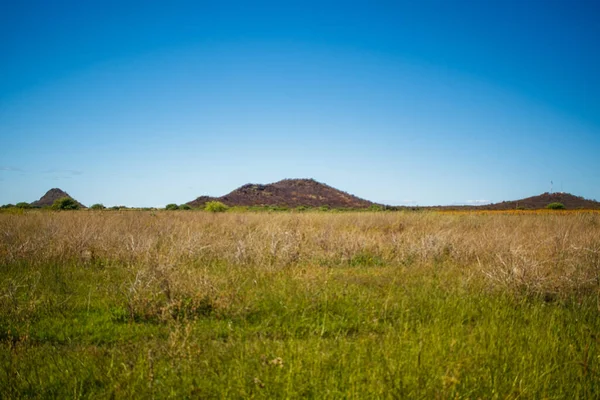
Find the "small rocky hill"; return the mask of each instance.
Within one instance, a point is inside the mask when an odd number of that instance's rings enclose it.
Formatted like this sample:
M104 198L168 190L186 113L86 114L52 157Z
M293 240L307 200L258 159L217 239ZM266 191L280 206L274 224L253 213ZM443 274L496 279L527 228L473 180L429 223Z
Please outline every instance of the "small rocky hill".
M207 201L219 201L229 206L283 206L292 208L300 206L318 207L323 206L328 206L332 208L367 208L375 203L354 196L312 179L286 179L270 184L246 184L223 196L217 197L202 196L186 204L195 207L202 207Z
M548 204L557 202L563 204L566 209L600 209L600 202L587 199L567 193L560 192L556 193L549 193L547 192L540 195L530 197L518 200L502 202L479 207L484 209L497 210L526 209L542 209L546 208Z
M76 201L80 208L87 208L82 204L80 203L72 197L69 194L58 188L52 188L43 196L38 200L31 203L31 207L45 207L52 206L55 201L64 197L68 197Z

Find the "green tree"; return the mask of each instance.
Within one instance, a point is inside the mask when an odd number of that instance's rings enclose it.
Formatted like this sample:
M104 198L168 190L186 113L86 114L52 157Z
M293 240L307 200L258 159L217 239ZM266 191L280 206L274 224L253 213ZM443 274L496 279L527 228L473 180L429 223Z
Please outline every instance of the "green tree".
M19 208L23 209L27 209L31 208L31 205L29 203L25 202L20 202L16 204L16 207Z
M559 202L554 202L549 204L545 207L548 209L557 210L563 210L566 208L565 205Z
M99 203L95 204L93 204L90 208L90 209L95 210L101 210L105 209L105 206L103 204Z
M78 203L76 201L69 197L64 197L59 199L58 199L53 203L52 208L52 209L57 210L76 210L80 208Z
M191 210L191 207L187 204L183 204L179 206L179 209L182 210Z
M180 207L176 204L172 203L165 205L165 210L178 210L179 208Z
M204 210L211 212L223 212L227 211L228 207L229 206L227 206L221 202L217 201L211 201L207 202L204 208Z

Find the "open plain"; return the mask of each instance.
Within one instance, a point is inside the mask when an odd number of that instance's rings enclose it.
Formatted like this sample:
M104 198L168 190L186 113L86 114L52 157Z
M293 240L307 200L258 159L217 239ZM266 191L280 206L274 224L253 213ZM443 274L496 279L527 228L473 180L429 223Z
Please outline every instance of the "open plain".
M600 394L600 213L557 211L529 212L322 212L86 211L59 212L14 210L0 213L0 398L430 398L598 398Z

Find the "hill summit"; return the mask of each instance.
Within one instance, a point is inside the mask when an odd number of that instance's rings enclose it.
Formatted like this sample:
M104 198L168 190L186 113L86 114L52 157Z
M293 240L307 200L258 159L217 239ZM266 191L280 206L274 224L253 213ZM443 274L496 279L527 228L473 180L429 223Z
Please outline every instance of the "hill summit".
M246 184L223 196L219 197L202 196L186 204L195 207L202 207L207 201L219 201L229 206L283 206L290 207L307 206L314 207L327 206L333 208L367 208L375 203L360 198L311 179L285 179L271 184Z
M66 197L73 199L79 206L81 208L87 208L82 204L80 203L64 191L58 188L52 188L44 195L38 200L31 203L31 206L36 207L48 207L53 205L56 200Z

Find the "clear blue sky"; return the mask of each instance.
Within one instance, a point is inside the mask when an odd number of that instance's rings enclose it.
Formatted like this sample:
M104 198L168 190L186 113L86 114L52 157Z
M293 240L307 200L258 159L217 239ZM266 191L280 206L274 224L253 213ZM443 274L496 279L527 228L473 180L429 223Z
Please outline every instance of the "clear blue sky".
M220 196L245 183L269 183L285 178L312 178L370 200L392 204L451 204L518 199L548 191L553 180L554 188L600 201L600 2L576 0L368 1L272 1L0 1L0 204L34 201L54 186L64 190L85 204L148 206L187 202L203 194Z

